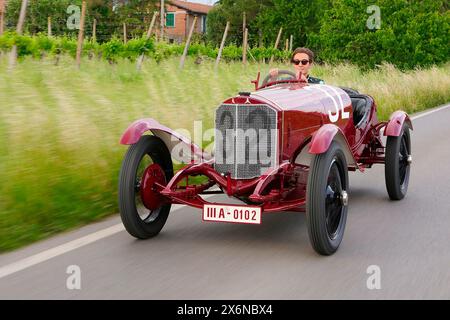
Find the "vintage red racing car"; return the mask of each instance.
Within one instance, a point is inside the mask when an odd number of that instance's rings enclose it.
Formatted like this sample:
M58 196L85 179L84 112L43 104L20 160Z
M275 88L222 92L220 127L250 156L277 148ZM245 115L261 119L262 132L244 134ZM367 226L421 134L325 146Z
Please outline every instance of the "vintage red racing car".
M400 200L405 196L408 187L411 161L411 120L404 111L395 111L387 122L378 122L374 98L352 89L321 84L308 84L295 79L295 74L289 71L280 71L279 76L287 77L274 81L268 76L259 85L259 76L254 82L255 92L242 92L226 100L216 109L214 151L209 153L184 136L152 119L139 120L130 125L119 142L130 146L123 161L119 179L119 209L124 226L132 236L143 239L157 235L165 224L172 204L183 204L202 209L203 221L260 224L264 213L287 211L305 212L309 237L313 248L321 255L331 255L337 250L343 237L348 208L348 170L361 172L375 164L384 164L386 188L391 199ZM242 200L242 205L207 202L202 195L221 193ZM174 174L173 159L187 164ZM199 181L193 176L202 176L202 183L188 181ZM385 146L381 137L387 136Z

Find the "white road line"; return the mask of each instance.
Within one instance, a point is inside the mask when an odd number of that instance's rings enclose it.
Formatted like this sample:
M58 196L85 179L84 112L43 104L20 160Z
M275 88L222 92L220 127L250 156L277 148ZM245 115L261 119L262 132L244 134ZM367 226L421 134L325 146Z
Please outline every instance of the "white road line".
M87 245L118 233L124 230L124 224L120 223L99 231L98 231L77 239L28 257L2 267L0 267L0 279L40 263ZM411 117L412 121L420 118L450 107L450 105L444 105L444 106L422 113L416 116ZM179 210L184 207L179 207L171 211ZM208 196L204 198L211 197L212 196Z
M68 252L84 246L117 233L124 230L123 224L118 224L77 239L28 257L13 263L0 268L0 279L7 276L40 263L48 260Z
M120 223L110 227L100 230L82 237L47 250L41 252L15 262L2 267L0 267L0 279L7 276L15 273L40 263L51 259L89 244L113 235L125 230L124 225ZM182 209L181 205L172 210L172 212Z
M125 230L124 225L120 223L101 230L66 243L33 255L15 262L2 267L0 267L0 279L7 276L51 259L89 244L113 235ZM179 205L175 205L178 206L170 211L173 212L181 209L185 206ZM212 197L214 195L205 195L205 199Z
M413 121L436 112L450 107L450 104L448 104L440 107L438 107L429 111L421 113L415 116L410 117L411 120ZM383 127L380 131L380 135L383 136L384 134L385 127Z
M450 107L450 104L448 104L431 110L430 111L424 112L418 115L411 117L411 120L415 120L420 118L442 110Z

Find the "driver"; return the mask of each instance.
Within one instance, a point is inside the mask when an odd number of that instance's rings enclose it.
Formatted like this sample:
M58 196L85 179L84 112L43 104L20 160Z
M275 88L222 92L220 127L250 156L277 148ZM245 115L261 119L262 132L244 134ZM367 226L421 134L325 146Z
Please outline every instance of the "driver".
M318 78L310 77L309 73L314 61L314 55L313 51L308 48L300 47L302 48L296 48L293 52L291 58L291 62L296 71L297 79L313 84L324 84L324 81ZM276 81L278 77L279 70L276 68L271 69L269 73L271 77L270 81Z

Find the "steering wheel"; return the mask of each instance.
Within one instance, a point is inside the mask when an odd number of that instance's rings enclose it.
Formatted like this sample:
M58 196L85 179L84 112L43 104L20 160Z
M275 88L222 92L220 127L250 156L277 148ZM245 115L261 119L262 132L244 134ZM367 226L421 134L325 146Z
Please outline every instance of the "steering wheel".
M277 78L281 75L288 75L292 77L293 79L293 81L297 77L295 73L291 71L287 70L280 70L279 69ZM271 79L271 75L269 73L264 79L261 85L261 87L265 86Z

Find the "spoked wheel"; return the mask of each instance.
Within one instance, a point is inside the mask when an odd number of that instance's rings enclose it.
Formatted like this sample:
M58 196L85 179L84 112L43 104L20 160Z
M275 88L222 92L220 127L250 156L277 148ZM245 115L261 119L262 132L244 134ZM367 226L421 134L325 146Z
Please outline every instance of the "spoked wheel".
M407 192L409 182L410 170L412 160L411 151L411 144L409 128L407 124L404 124L400 136L396 137L390 136L387 139L385 159L385 178L386 186L390 199L395 200L400 200L404 198Z
M163 198L160 194L156 192L156 184L165 185L173 176L173 167L169 150L162 141L158 137L145 135L135 144L131 146L125 156L120 173L119 180L119 208L122 221L127 231L133 236L137 238L144 239L152 237L158 234L163 227L167 219L171 207L171 203L165 203Z
M347 192L348 186L348 176L347 165L344 153L338 143L333 142L327 152L323 154L315 155L311 163L308 179L306 205L306 213L308 232L311 243L316 252L323 255L331 255L338 249L343 237L347 215L348 196Z

